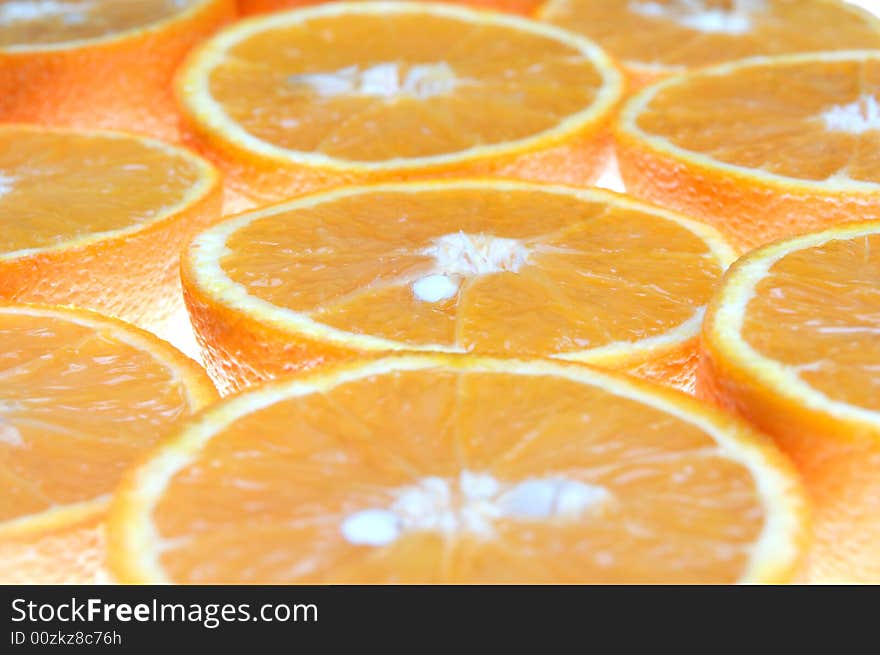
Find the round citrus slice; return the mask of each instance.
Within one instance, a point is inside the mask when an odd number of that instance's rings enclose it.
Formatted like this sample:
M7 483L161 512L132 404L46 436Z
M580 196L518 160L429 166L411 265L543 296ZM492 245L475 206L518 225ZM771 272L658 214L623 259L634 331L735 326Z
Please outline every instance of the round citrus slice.
M186 301L210 371L224 390L336 360L367 356L389 350L453 351L498 356L556 357L629 370L647 377L686 387L692 381L703 309L733 254L716 232L699 223L609 192L494 180L461 180L354 187L319 194L234 217L196 236L182 265Z
M170 87L174 71L192 46L235 15L235 0L31 0L12 0L0 3L0 119L44 124L133 130L168 139L179 139L179 121Z
M880 141L880 51L813 54L749 60L671 78L645 89L623 108L617 130L618 154L622 175L629 192L709 221L726 233L739 247L748 248L783 237L858 219L880 218L880 162L876 155Z
M669 75L705 66L749 57L864 48L869 49L880 48L880 22L869 13L850 4L836 0L624 0L614 2L604 0L550 0L539 7L538 18L589 37L621 61L636 87Z
M274 383L237 396L201 414L128 474L114 501L107 535L111 575L125 583L689 583L786 582L797 569L806 542L805 507L796 475L771 442L731 417L680 393L576 365L435 355L394 357Z
M96 579L103 561L101 523L112 492L126 467L182 419L216 399L216 393L204 372L193 362L156 337L121 322L86 311L41 306L0 304L0 529L0 580L7 582L83 582Z
M490 9L525 15L533 13L543 0L444 0L453 4L460 4L479 8ZM320 4L327 0L238 0L239 11L244 15L299 8L311 5Z
M188 237L219 218L221 199L220 179L211 164L184 150L141 137L123 134L14 125L0 126L0 298L19 301L73 304L115 315L168 336L169 321L182 307L178 270L179 252Z
M344 183L388 181L467 174L492 175L581 184L594 180L604 170L609 152L608 120L622 92L622 78L607 56L590 41L549 26L515 17L437 4L365 2L333 4L262 16L226 29L194 52L178 75L177 92L197 144L227 172L231 187L252 204L278 200Z
M776 439L801 469L814 500L817 545L810 565L809 580L824 582L880 582L880 338L880 222L866 222L782 241L747 255L731 269L706 318L699 383L700 393L738 411Z

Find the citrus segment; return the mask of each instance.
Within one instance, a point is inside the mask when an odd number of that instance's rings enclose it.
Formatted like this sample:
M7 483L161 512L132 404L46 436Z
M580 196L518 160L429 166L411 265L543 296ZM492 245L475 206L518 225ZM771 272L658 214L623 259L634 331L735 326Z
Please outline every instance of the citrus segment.
M706 319L699 384L700 393L740 412L778 440L800 466L815 504L817 542L809 570L809 580L821 582L875 582L880 580L880 550L875 546L880 535L880 484L880 350L877 338L880 309L880 224L870 221L780 242L748 255L732 268Z
M736 0L719 2L714 0L631 0L612 2L605 0L549 0L540 7L537 14L541 19L591 38L622 62L636 86L689 69L750 57L880 47L880 22L867 12L839 0Z
M367 2L334 4L266 16L242 22L211 39L191 56L178 77L177 92L197 144L227 171L234 189L255 202L277 200L343 183L434 177L440 175L489 174L582 184L597 178L607 159L606 123L621 93L621 77L609 59L593 43L551 27L517 18L436 4Z
M173 72L191 47L235 15L235 0L14 0L0 3L0 118L5 121L19 121L58 125L128 129L170 139L179 138L178 121L170 88Z
M118 133L52 129L20 125L0 126L0 299L80 305L118 316L170 337L168 320L182 308L178 268L178 252L190 235L219 218L221 189L218 175L210 164L188 152L160 142Z
M741 424L681 394L579 366L439 355L388 358L275 383L239 395L204 413L129 474L114 502L108 536L113 576L124 582L232 583L518 583L786 581L793 574L806 541L804 510L797 479L770 443Z
M732 253L714 231L683 217L603 191L486 180L455 181L354 187L315 195L230 219L196 236L184 260L183 275L187 303L210 372L225 390L292 371L387 350L422 350L539 357L548 356L591 362L614 368L638 369L642 375L684 386L688 384L703 309Z
M846 221L880 217L880 166L874 154L880 142L880 53L863 51L804 55L739 62L672 78L644 90L623 108L617 131L619 161L627 189L636 195L705 219L717 226L743 248Z
M213 400L217 394L200 368L165 343L126 324L85 311L27 305L0 305L0 480L0 549L4 554L0 577L34 575L32 580L51 581L55 574L91 576L95 572L91 566L66 571L52 560L65 543L71 547L63 562L98 562L101 558L72 544L89 544L93 550L101 543L96 521L104 514L110 495L126 467L179 421Z

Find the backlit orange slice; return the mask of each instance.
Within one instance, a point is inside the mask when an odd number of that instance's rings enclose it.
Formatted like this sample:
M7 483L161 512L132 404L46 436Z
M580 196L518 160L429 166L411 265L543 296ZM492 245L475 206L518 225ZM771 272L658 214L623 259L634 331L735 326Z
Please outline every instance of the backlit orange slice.
M539 17L559 26L588 36L622 62L636 87L673 73L748 57L863 48L880 48L880 23L871 14L848 3L835 0L548 0L538 11Z
M193 45L232 18L235 12L235 0L7 0L0 3L0 120L32 122L56 125L126 129L170 139L178 138L178 118L170 88L173 73L186 53Z
M785 582L794 574L807 542L805 508L797 478L771 442L730 417L683 394L578 366L436 355L389 358L268 385L237 396L200 415L128 475L114 501L109 527L109 557L113 576L122 582L231 583L680 583Z
M123 323L85 311L35 306L2 304L0 308L0 530L0 579L4 582L83 582L96 580L103 563L103 534L101 524L109 499L125 468L181 420L215 399L216 393L202 370L185 356L151 335Z
M235 217L197 236L184 260L183 273L186 300L209 369L224 390L292 371L390 350L465 352L499 356L550 356L624 369L686 388L691 383L702 311L732 253L714 231L686 218L608 192L490 180L473 180L358 187L324 193Z
M880 223L870 221L775 243L745 257L731 269L706 318L699 386L702 394L738 411L774 437L799 465L814 501L817 544L810 563L808 579L815 582L880 582Z
M491 175L576 184L588 184L600 174L608 159L607 122L622 92L622 77L606 55L590 41L549 26L515 17L437 4L364 2L332 4L267 15L238 23L204 44L188 60L178 77L177 92L197 144L229 174L229 184L251 204L275 201L345 183L410 180L441 176Z
M182 309L178 269L179 251L190 236L219 218L221 193L218 175L210 164L187 151L156 141L119 133L65 130L19 125L0 126L0 299L79 305L115 315L173 338L168 320Z
M859 51L748 60L672 78L645 89L624 107L617 130L618 158L628 192L711 222L743 249L777 239L847 221L880 218L880 51Z

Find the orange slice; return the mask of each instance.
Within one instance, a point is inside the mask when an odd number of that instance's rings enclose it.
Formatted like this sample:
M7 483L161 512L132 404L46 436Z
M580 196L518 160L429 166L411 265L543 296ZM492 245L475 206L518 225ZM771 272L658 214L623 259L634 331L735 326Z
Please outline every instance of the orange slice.
M0 120L30 122L57 125L127 129L170 139L179 138L179 125L170 86L173 73L188 50L196 43L235 15L235 0L37 0L11 0L0 3Z
M453 351L498 356L554 357L625 369L646 377L685 387L692 384L699 328L705 306L732 253L717 233L701 224L610 192L488 180L457 181L346 188L239 215L197 236L182 263L187 304L210 371L224 390L337 360L368 356L388 350Z
M253 205L346 183L387 181L467 174L506 176L578 184L592 182L604 169L609 153L606 124L622 92L621 76L606 55L584 38L520 18L437 4L365 2L332 4L263 16L234 25L206 43L191 56L178 77L177 94L199 146L229 174L229 185Z
M445 0L453 4L467 5L478 8L491 9L526 15L533 13L543 0ZM327 0L238 0L239 12L245 15L297 8L311 5L320 4Z
M880 160L875 156L880 144L880 51L863 51L804 55L744 61L675 77L645 89L624 107L617 130L618 156L624 181L630 193L712 222L742 248L851 220L880 218Z
M539 18L593 39L622 62L636 88L671 74L705 66L749 57L864 48L871 49L880 48L880 22L866 11L837 0L658 0L548 0L538 11Z
M220 403L178 432L128 475L114 501L107 535L112 576L125 583L681 583L786 582L795 573L806 542L805 507L796 475L771 442L730 417L683 394L574 365L438 355L389 358L268 385Z
M27 305L0 305L0 481L0 580L7 582L83 582L96 580L103 564L101 520L124 469L179 421L214 400L217 394L202 370L185 356L151 335L123 323L85 311Z
M790 453L802 471L814 501L817 543L808 578L818 582L880 582L880 339L880 222L867 222L778 242L746 256L731 269L706 318L699 386L702 394L740 412L776 439Z
M210 164L184 150L144 138L117 133L64 130L18 125L0 126L0 298L17 301L74 304L113 314L171 338L169 319L183 309L178 270L179 250L190 235L219 218L221 193L218 175Z

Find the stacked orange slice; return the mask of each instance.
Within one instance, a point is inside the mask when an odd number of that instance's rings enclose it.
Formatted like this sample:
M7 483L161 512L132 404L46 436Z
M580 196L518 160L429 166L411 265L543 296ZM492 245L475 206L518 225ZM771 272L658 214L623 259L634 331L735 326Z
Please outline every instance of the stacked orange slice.
M749 60L675 77L647 88L631 100L623 110L617 132L619 161L627 189L636 195L704 219L716 225L743 249L788 236L848 221L880 217L880 162L876 156L880 140L880 52L874 51L827 53Z
M730 417L682 394L578 366L436 355L382 359L268 385L232 398L210 409L167 441L127 477L114 501L109 527L109 557L113 577L127 583L674 583L785 582L794 576L808 543L805 506L797 477L770 441Z
M515 17L438 4L365 2L330 4L296 11L271 14L238 23L207 42L190 57L178 77L177 92L196 144L225 170L241 206L280 200L343 183L393 181L457 175L492 175L577 184L591 183L604 170L610 150L606 132L611 114L622 93L622 77L608 57L590 41L547 25Z
M0 579L4 582L82 582L98 580L103 567L102 521L112 492L126 468L179 421L216 399L216 393L202 370L183 355L151 335L123 323L85 311L26 305L0 305L0 506Z
M880 47L880 22L870 14L848 3L837 0L636 0L610 2L606 0L547 0L538 11L539 17L559 26L588 36L620 60L629 74L634 88L666 76L705 66L749 57L864 48L873 49Z
M190 236L218 219L222 194L218 175L210 164L189 152L154 140L125 134L12 125L0 126L0 298L8 300L70 304L92 308L127 320L173 338L173 317L183 310L178 271L179 251Z
M880 338L880 222L866 222L782 241L749 254L732 267L706 318L699 384L701 393L740 413L776 439L800 467L814 502L817 542L807 579L820 582L876 582L880 577Z
M701 224L609 192L493 180L472 180L355 187L319 194L231 218L197 236L182 263L186 300L210 372L224 390L335 361L374 356L388 350L471 352L492 356L556 357L633 371L641 376L688 388L691 382L703 309L733 254L717 233Z
M50 2L25 0L0 3L0 120L84 127L96 127L131 130L169 139L179 138L179 121L170 87L174 71L192 46L235 15L235 0L59 0Z

